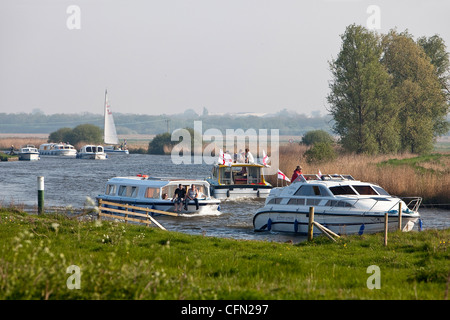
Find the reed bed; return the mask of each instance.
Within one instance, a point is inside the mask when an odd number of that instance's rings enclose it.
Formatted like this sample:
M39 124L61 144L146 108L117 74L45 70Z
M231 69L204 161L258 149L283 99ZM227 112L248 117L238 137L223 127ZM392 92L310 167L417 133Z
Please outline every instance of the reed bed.
M32 145L33 145L38 148L40 145L47 142L47 138L27 137L10 137L6 138L1 138L0 141L0 150L9 150L13 144L15 150L18 150L21 146Z
M279 168L289 179L297 165L301 165L303 174L316 174L320 171L324 174L349 174L358 180L370 182L380 185L391 194L404 197L411 196L419 196L424 199L424 203L433 204L450 204L450 156L443 157L439 161L432 158L426 161L420 162L416 162L415 166L409 165L406 160L404 164L394 165L390 164L388 161L393 159L402 160L415 158L418 155L412 154L378 155L373 156L353 154L346 154L337 149L339 155L337 159L333 161L320 163L307 163L304 154L308 147L301 145L293 144L288 146L280 146L279 157ZM281 185L286 184L276 180L276 175L267 177L267 180L274 185Z

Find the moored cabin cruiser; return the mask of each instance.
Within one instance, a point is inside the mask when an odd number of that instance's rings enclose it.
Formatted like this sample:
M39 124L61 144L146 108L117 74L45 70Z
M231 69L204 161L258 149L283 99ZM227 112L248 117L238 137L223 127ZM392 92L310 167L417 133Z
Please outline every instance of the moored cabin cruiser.
M314 207L314 220L337 234L358 234L382 232L384 228L385 213L388 213L388 226L391 231L398 227L398 215L399 203L401 203L402 213L402 231L409 231L413 229L414 225L420 218L418 211L422 198L414 197L401 199L390 195L381 187L372 183L357 181L348 175L301 175L298 180L286 187L273 189L266 201L264 207L257 210L253 219L254 231L260 231L269 230L277 232L293 232L303 234L307 234L310 207ZM408 204L403 200L408 199Z
M265 198L269 195L272 185L265 181L263 171L265 166L261 164L251 163L233 163L230 165L215 164L212 170L212 177L206 179L211 185L211 192L213 196L219 199L254 198Z
M113 154L124 154L128 155L129 154L129 150L124 147L108 146L104 146L104 151L108 154L112 153Z
M165 178L153 178L142 175L127 177L116 177L109 179L106 185L104 194L97 196L97 199L108 201L121 204L127 204L159 210L175 212L175 203L173 197L180 183L187 190L194 184L198 192L198 210L194 200L189 200L181 211L180 213L193 213L218 212L220 201L210 196L209 183L204 180L175 179Z
M77 152L73 145L66 143L48 143L44 144L41 144L39 148L39 154L42 156L48 156L46 155L55 156L59 156L76 157L77 153Z
M103 160L107 158L107 156L102 145L86 145L81 148L76 157L80 159L86 159Z
M19 160L28 161L32 161L39 160L40 158L38 149L33 145L28 145L25 147L21 147L18 154L19 154Z

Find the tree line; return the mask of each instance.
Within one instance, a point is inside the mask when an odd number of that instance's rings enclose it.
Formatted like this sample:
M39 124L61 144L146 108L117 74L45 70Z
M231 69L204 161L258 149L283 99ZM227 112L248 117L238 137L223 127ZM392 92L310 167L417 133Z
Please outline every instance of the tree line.
M178 128L193 127L193 120L201 120L204 130L215 128L223 132L227 129L237 129L241 128L245 130L249 128L260 129L280 129L280 135L302 135L308 131L320 129L331 132L332 117L328 115L321 115L317 113L313 116L309 116L284 109L276 113L263 116L231 114L216 115L205 112L199 115L193 109L187 109L185 113L166 115L167 114L155 115L131 114L114 113L114 119L118 135L131 134L149 134L154 135L172 131ZM58 114L46 115L40 111L32 113L0 113L0 133L50 133L63 128L73 129L80 124L91 124L103 128L103 115L90 113L78 114Z
M329 63L332 76L330 84L330 92L327 98L329 105L329 111L334 120L333 130L340 138L341 145L348 151L369 154L399 152L425 153L431 151L436 137L448 133L449 125L447 118L450 104L450 69L449 54L442 38L437 35L429 37L420 37L416 41L408 31L400 32L393 30L386 34L380 34L354 24L347 27L341 38L342 44L338 56Z

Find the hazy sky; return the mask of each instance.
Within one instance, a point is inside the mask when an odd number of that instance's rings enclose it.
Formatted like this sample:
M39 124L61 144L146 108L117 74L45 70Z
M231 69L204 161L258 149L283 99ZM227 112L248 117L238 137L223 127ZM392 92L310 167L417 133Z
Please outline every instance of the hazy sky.
M339 0L141 0L0 0L0 113L28 112L39 109L47 114L89 112L103 114L104 91L106 87L113 112L144 114L178 113L190 108L200 113L205 106L210 113L237 112L276 112L285 108L303 113L320 110L325 115L327 106L328 82L331 78L328 63L338 53L341 42L340 36L349 24L356 23L367 27L367 20L373 21L375 11L366 12L371 4L380 8L380 33L385 33L396 26L399 31L407 30L416 37L438 34L450 45L450 0L417 1Z

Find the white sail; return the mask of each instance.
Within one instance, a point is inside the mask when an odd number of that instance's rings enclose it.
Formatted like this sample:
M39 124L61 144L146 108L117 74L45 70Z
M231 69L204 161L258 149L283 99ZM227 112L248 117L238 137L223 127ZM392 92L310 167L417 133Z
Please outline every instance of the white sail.
M105 100L104 121L104 143L107 144L119 144L119 140L117 136L116 130L113 117L107 98L107 92L105 89Z

